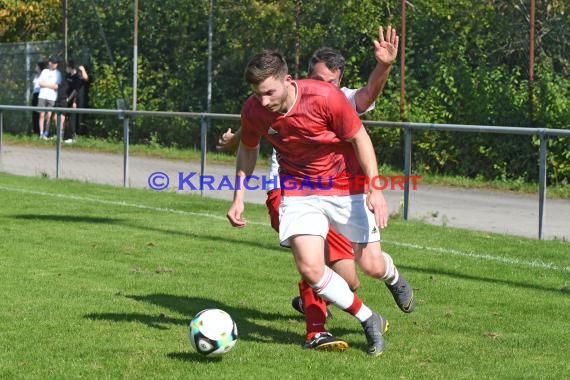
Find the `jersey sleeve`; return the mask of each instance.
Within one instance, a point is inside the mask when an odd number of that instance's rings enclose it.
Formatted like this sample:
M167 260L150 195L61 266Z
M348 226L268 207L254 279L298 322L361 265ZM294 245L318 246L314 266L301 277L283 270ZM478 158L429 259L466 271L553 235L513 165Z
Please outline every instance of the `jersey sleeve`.
M259 144L261 139L261 135L257 133L254 124L254 118L252 114L252 98L250 97L245 103L241 113L241 142L245 145L249 147L255 147Z
M358 112L356 102L356 94L358 90L359 89L351 89L346 87L342 87L341 90L345 96L349 101L354 109ZM365 113L372 111L375 107L375 102L373 102L364 112L360 113L359 114L359 115L363 115Z

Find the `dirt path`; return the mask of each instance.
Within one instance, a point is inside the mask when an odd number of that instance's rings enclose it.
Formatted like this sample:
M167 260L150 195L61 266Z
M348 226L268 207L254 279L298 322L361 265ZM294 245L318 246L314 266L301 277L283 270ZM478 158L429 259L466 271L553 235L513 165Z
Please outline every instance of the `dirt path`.
M417 191L411 191L410 202L410 217L434 224L536 238L538 234L538 195L524 195L505 192L466 189L423 185L419 179ZM64 148L61 150L60 177L119 186L123 186L123 155L85 152ZM183 188L180 192L200 193L200 190L191 190L192 186L199 188L200 163L131 156L129 162L129 186L140 188L149 188L149 178L153 173L160 172L169 177L168 189L178 191L178 184L182 182ZM54 178L56 171L56 154L54 148L38 148L4 145L0 157L0 171L26 176L45 175ZM544 234L546 239L556 238L570 240L570 200L547 200L545 206ZM214 187L219 187L224 176L233 178L234 168L230 165L206 164L205 175L212 176ZM397 211L404 191L384 191L392 213ZM204 190L203 195L216 198L231 199L233 192L226 186L221 190ZM265 192L262 188L248 192L248 202L265 203ZM260 167L254 174L261 177L267 175L266 169ZM166 184L166 176L155 178L154 184ZM194 173L186 182L180 181L179 173L183 173L182 179Z

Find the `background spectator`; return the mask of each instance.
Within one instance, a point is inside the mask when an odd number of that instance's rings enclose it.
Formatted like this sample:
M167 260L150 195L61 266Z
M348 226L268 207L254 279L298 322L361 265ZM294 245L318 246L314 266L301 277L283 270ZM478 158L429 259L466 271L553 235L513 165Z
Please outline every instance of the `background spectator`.
M40 89L39 80L41 72L46 68L45 62L41 61L35 64L34 75L32 81L32 106L38 106L38 100ZM34 135L39 135L39 113L35 111L32 114L32 131Z
M58 88L61 83L61 74L58 69L59 59L55 56L53 56L48 59L49 68L44 69L41 73L39 79L40 90L38 97L38 107L54 107L57 96L57 92ZM39 137L46 140L49 134L49 129L51 117L51 111L40 111L39 118Z

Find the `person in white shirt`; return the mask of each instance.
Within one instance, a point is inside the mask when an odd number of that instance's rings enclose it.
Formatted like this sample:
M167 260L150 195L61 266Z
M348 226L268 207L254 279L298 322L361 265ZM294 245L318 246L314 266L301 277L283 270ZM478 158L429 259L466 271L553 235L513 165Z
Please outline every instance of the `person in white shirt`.
M40 75L38 82L40 87L38 98L38 107L54 107L57 96L57 91L58 87L61 83L62 76L58 68L59 59L53 55L48 61L49 68L43 70ZM42 139L47 139L49 132L49 128L52 112L40 111L39 118L39 137Z

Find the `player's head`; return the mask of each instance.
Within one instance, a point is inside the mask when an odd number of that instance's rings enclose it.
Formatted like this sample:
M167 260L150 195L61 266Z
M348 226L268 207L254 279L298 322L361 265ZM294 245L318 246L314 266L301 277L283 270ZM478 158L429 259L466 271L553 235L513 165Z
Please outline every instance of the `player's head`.
M316 50L311 57L309 61L308 73L308 77L312 79L321 80L335 85L339 87L341 82L346 62L344 57L337 51L328 47L324 47Z
M248 63L244 74L244 78L252 87L254 95L263 106L270 111L275 112L286 112L288 108L288 98L290 95L289 89L291 85L292 78L288 73L288 69L286 61L283 55L277 52L273 51L264 50L253 57Z
M73 72L75 69L75 63L73 59L69 59L66 63L66 71L69 73L73 73Z
M277 51L264 50L257 54L248 62L244 75L246 82L252 85L257 85L270 77L274 77L277 79L284 79L288 74L288 67L284 56Z
M48 62L50 69L54 70L57 69L59 62L59 61L58 57L54 55L54 56L49 57Z

